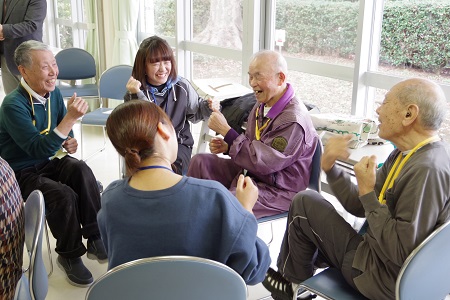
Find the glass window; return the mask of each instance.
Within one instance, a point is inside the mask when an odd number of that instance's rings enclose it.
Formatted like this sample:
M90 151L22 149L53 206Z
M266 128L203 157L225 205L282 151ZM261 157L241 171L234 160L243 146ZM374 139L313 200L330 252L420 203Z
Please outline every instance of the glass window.
M86 41L86 35L87 25L85 22L86 19L83 6L83 1L69 0L59 0L54 2L55 12L56 46L63 49L65 48L74 47L84 48Z
M57 39L57 46L60 48L66 48L73 47L73 41L72 28L67 26L61 25L61 23L69 23L72 18L72 14L71 1L69 0L64 0L60 1L56 1L56 7L57 5L56 14L56 18L55 23L60 25L56 25L57 33L56 31Z
M357 31L359 7L359 1L347 1L277 0L275 8L275 22L273 48L280 51L286 57L330 64L330 69L334 65L353 68L357 38ZM351 114L352 108L352 94L353 84L349 81L334 79L302 72L288 65L289 71L288 80L293 86L299 98L306 103L317 106L322 113L328 113ZM312 66L311 73L315 71Z
M192 20L193 28L193 41L224 47L235 49L242 49L242 37L243 11L242 0L192 0L192 6L193 16Z
M301 0L277 0L276 4L275 23L275 48L280 48L284 55L306 59L336 64L353 66L353 61L355 54L359 6L359 1L337 1L333 0L325 1Z
M296 71L289 71L287 80L293 87L298 98L302 100L306 104L311 104L317 106L321 113L351 114L351 108L352 90L353 84L350 82L319 76L304 73Z
M440 82L450 83L450 37L448 33L450 26L450 4L442 1L427 0L403 1L385 0L379 66L379 71L403 77L425 77Z
M220 58L212 56L194 53L193 56L193 79L220 78L225 78L233 82L237 83L241 83L242 65L242 61L237 61L225 59Z
M426 78L441 83L450 83L450 37L449 33L450 23L450 5L448 1L425 0L405 1L385 0L383 19L380 55L378 71L387 74L405 78L416 77ZM450 141L450 119L448 116L440 131L445 140Z
M71 20L72 15L71 0L59 0L61 1L56 1L57 9L57 18L65 20Z
M157 35L167 37L175 37L175 23L176 19L175 2L174 0L156 0L154 1L140 1L141 6L138 25L139 27L139 42L149 36L153 35Z
M59 47L63 49L74 47L72 29L72 27L62 25L58 25L58 29L59 37L58 35L59 41Z

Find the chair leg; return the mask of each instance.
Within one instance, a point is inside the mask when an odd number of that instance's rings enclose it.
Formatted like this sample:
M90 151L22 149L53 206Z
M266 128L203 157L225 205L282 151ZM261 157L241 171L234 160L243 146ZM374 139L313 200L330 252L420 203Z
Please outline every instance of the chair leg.
M273 223L272 221L261 223L258 225L267 226L265 225L270 226L270 237L268 241L266 242L264 238L263 240L269 248L274 239L274 234ZM264 229L266 229L265 226Z
M50 272L48 273L48 277L50 277L53 272L53 264L52 259L51 248L49 238L48 228L47 221L45 221L45 226L44 224L45 230L46 239L47 243L48 253L50 265Z
M199 136L197 148L196 153L203 153L206 151L206 147L207 143L211 138L211 136L209 136L209 129L207 120L204 120L202 123Z
M99 153L105 150L106 148L106 130L104 126L102 126L103 138L103 146L99 149L97 150L86 158L84 158L83 153L83 132L82 134L83 128L83 124L81 124L80 132L81 140L81 160L85 161L85 162L98 153Z
M270 240L266 243L268 247L270 246L273 241L274 237L274 235L273 222L270 222L270 229L271 235Z

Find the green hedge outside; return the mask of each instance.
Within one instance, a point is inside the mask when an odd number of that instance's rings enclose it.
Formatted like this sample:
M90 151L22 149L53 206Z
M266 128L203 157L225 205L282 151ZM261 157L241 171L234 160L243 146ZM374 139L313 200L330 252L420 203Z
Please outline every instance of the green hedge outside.
M395 66L404 66L418 68L427 71L440 73L443 68L450 67L450 3L410 3L410 1L398 1L385 6L381 46L380 61Z
M450 4L448 0L388 0L385 5L384 10L380 57L380 62L388 65L417 68L427 71L439 73L444 69L450 68ZM286 29L286 42L283 48L290 53L305 53L315 55L349 58L353 57L355 53L359 4L358 0L343 0L327 1L305 0L277 0L276 19L276 29ZM158 0L154 2L156 10L155 16L157 31L169 36L174 36L175 15L173 1L168 6L166 1ZM195 0L193 5L194 35L200 32L205 28L209 17L209 0Z
M386 2L384 9L380 56L381 63L397 66L413 67L433 72L440 73L442 69L450 67L450 3L446 1L391 1ZM277 4L276 29L286 29L286 37L285 50L291 53L306 53L316 55L324 55L348 58L354 55L356 42L359 3L347 1L339 2L317 1L279 0Z

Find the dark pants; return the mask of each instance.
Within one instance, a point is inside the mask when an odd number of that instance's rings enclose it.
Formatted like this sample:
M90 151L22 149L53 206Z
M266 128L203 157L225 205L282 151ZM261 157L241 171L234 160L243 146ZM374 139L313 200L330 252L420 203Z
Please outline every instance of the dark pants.
M178 151L177 158L173 165L174 165L173 170L178 174L182 175L186 175L188 170L191 158L192 152L192 148L182 144L178 144Z
M86 251L86 249L82 242L82 236L88 238L99 234L96 216L100 208L100 195L95 177L90 168L83 162L69 156L60 159L56 158L50 161L28 168L16 172L16 177L18 182L24 199L34 190L38 189L43 193L45 204L47 221L51 231L56 239L56 252L62 256L68 258L74 258L82 256Z
M316 266L321 267L325 265L339 269L342 273L348 283L356 289L353 278L361 274L358 270L352 268L352 264L357 247L363 239L337 212L333 206L318 193L314 191L308 190L298 193L293 200L289 212L286 232L284 236L277 263L278 269L290 282L299 283L314 275L313 274Z

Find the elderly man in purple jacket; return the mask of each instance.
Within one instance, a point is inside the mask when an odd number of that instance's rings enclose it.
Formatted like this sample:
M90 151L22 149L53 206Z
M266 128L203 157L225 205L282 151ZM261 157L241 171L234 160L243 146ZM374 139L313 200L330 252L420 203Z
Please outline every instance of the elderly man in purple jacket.
M258 200L253 209L256 218L273 215L287 211L294 195L308 186L312 163L312 158L318 141L318 137L305 106L296 96L291 85L286 82L287 62L279 52L265 50L254 54L249 65L249 83L255 94L257 101L249 115L246 131L240 135L229 126L225 118L219 111L215 111L211 114L208 124L209 128L225 137L212 139L209 146L212 154L202 153L196 155L192 158L187 176L217 180L226 186L230 191L235 192L238 176L243 173L252 178L259 190ZM227 153L232 159L219 157L215 154Z

